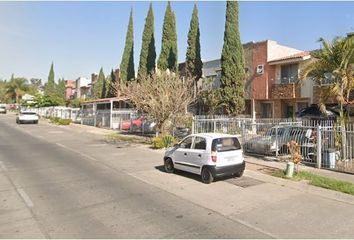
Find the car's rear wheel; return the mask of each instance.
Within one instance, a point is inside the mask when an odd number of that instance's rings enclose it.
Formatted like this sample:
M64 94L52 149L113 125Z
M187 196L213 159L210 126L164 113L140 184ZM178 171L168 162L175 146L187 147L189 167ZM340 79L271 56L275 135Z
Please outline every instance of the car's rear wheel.
M244 170L242 170L240 171L235 173L234 176L237 177L242 177L244 172Z
M38 124L38 121L34 121L34 124Z
M212 181L213 183L214 178L210 170L206 167L205 166L202 170L201 175L201 179L203 183L210 184Z
M164 162L164 167L166 172L169 173L173 173L175 169L174 168L173 162L171 158L167 158Z

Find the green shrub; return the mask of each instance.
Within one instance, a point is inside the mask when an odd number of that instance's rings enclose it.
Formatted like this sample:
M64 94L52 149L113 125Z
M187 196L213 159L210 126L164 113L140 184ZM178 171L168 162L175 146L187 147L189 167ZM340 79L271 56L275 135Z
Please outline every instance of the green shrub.
M56 117L51 117L50 120L51 123L59 125L68 125L73 121L70 119L63 119Z
M158 149L167 148L172 146L177 143L177 139L170 135L164 135L166 136L161 136L153 138L152 142L152 146L154 149Z
M69 124L73 121L70 119L60 119L58 123L60 125L71 125Z
M60 119L61 118L55 117L50 117L50 122L55 124L59 124L58 123Z

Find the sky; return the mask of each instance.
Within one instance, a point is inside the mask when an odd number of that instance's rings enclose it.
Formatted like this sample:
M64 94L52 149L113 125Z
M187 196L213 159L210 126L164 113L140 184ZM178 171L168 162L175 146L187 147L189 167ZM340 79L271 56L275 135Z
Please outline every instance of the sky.
M12 73L19 77L32 78L41 78L43 82L47 81L50 65L54 62L55 78L76 79L80 76L90 78L91 73L98 72L102 66L105 73L110 73L111 69L119 66L122 56L130 9L133 8L134 26L134 50L135 70L137 71L141 46L142 34L148 9L150 2L138 1L128 2L0 2L0 79L9 79ZM239 6L239 21L242 44L251 41L274 40L281 44L302 50L309 50L318 49L321 45L316 41L321 37L329 39L354 31L354 2L258 2L240 1ZM220 58L222 49L225 20L225 13L226 3L221 1L180 1L172 3L172 7L175 12L177 29L178 45L178 62L184 62L187 46L187 36L194 3L198 4L201 38L201 55L203 60L211 60ZM167 2L159 1L153 2L153 7L155 19L155 35L157 58L160 52L163 19Z

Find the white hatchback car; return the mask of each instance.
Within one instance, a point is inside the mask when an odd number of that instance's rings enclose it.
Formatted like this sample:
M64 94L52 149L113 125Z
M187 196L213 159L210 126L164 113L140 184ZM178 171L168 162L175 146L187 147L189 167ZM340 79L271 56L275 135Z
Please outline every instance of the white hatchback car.
M28 111L23 111L17 116L16 121L16 123L20 124L23 123L31 123L38 124L39 118L38 114L36 112Z
M233 135L212 133L204 133L200 134L193 134L186 137L179 143L165 152L164 159L165 172L172 173L176 169L185 171L200 175L203 183L211 183L214 179L216 177L232 175L238 177L242 177L245 167L245 163L241 146L237 136Z

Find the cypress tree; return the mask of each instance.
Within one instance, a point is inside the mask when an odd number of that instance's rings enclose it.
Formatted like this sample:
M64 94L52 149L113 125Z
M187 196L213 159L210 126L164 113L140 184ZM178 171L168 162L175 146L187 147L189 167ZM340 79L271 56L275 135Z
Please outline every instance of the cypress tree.
M244 62L243 47L240 40L238 16L239 13L237 1L227 1L225 30L224 35L224 43L222 52L221 63L222 72L221 73L221 101L227 113L231 115L240 114L244 109L244 91L245 79Z
M50 96L55 95L56 91L56 86L54 78L54 66L53 62L52 62L48 77L48 80L46 84L45 85L44 90L44 94L48 96Z
M170 71L177 72L178 68L177 67L178 62L177 55L177 43L176 22L175 15L173 11L172 10L170 2L169 1L165 12L163 27L162 38L161 52L158 61L158 67L159 69L165 71L163 70L169 69Z
M65 100L66 96L65 92L66 93L65 81L64 78L63 79L59 79L57 87L56 94L57 95L59 99L61 99Z
M138 76L143 76L149 74L153 72L155 68L156 54L155 46L154 31L154 17L153 10L151 2L150 5L146 19L143 33L142 42L142 46L140 54L140 59L138 72Z
M201 59L200 46L200 34L199 25L198 12L196 4L195 3L189 29L188 36L188 44L186 56L186 70L187 76L191 77L195 80L194 83L202 77L202 70L203 64Z
M106 98L107 95L107 91L108 81L110 81L109 76L109 74L103 81L102 85L101 98Z
M93 97L94 99L98 99L102 97L102 91L105 79L105 74L104 76L103 68L101 68L96 82L94 85L93 90Z
M128 27L126 37L124 50L122 60L120 65L121 77L124 82L129 81L135 78L134 61L134 55L133 48L134 50L133 31L133 20L132 11L131 9Z
M112 68L112 70L110 76L109 87L108 85L107 92L107 97L116 97L117 94L115 93L117 92L116 87L116 77L114 72Z

